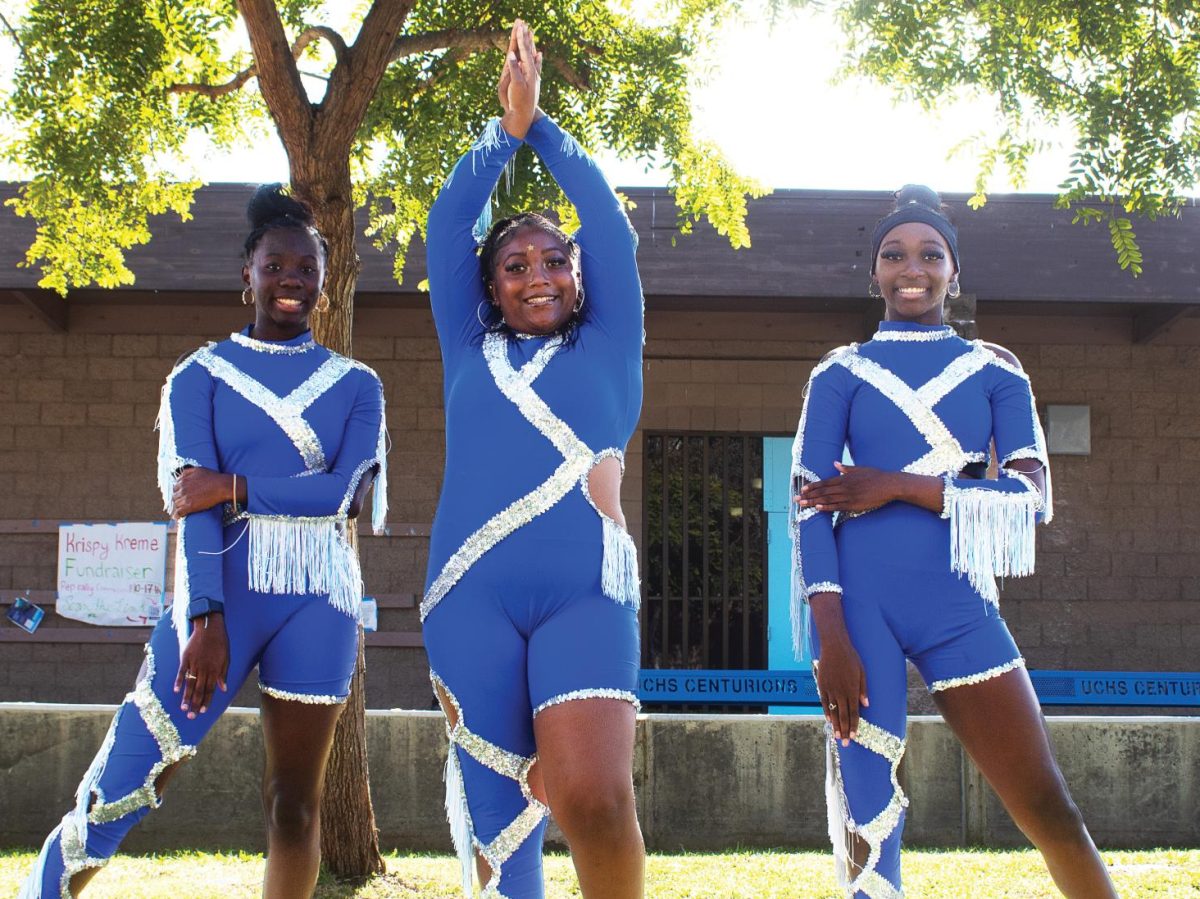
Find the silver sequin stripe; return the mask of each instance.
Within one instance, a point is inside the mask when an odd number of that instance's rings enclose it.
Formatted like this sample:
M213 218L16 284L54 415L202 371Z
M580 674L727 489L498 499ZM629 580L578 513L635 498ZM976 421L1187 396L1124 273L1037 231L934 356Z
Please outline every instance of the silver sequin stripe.
M938 475L947 471L959 471L965 463L966 453L942 420L927 403L923 402L917 392L891 371L855 352L841 353L835 361L850 370L852 374L874 387L895 404L932 447L929 451L903 468L905 472L928 475ZM943 386L934 386L929 391L936 394ZM945 370L931 381L936 381L946 375Z
M500 896L498 886L502 876L502 866L526 840L550 810L533 796L528 781L529 772L536 761L536 756L526 758L506 750L472 732L468 727L460 703L441 678L431 671L431 681L448 699L455 711L457 721L452 725L447 724L452 753L456 744L477 761L497 773L515 781L528 804L517 816L490 844L476 843L480 853L490 865L492 875L483 891L483 895Z
M262 693L276 699L314 705L339 705L347 701L348 696L340 696L329 694L306 694L287 691L265 685L260 680L259 688Z
M505 338L496 334L489 334L484 341L483 353L496 384L505 397L514 403L523 416L567 458L586 455L590 463L594 454L550 408L532 388L532 381L542 372L562 342L547 344L519 371L513 369L508 358Z
M966 380L989 364L989 358L996 357L989 351L977 345L950 362L939 374L932 378L917 390L918 398L931 409L942 399Z
M245 399L255 405L276 422L292 442L309 470L325 470L326 464L323 448L314 430L303 417L303 412L320 396L331 388L354 367L351 361L339 355L333 355L300 385L285 397L280 396L206 347L195 353L196 360L214 376L223 381Z
M938 330L930 331L877 331L870 340L881 342L927 342L944 340L956 336L956 332L949 325Z
M993 667L977 673L964 676L934 681L928 688L930 693L938 692L963 686L977 684L994 678L1013 670L1025 667L1026 663L1023 657L1019 657L1007 663Z
M898 781L898 769L904 750L906 741L861 717L854 741L889 761L892 795L884 809L866 824L856 824L850 814L840 767L840 759L831 729L826 727L830 747L829 762L833 767L833 775L841 806L840 810L847 832L858 834L868 845L869 855L858 876L851 881L849 892L862 891L868 895L888 897L895 894L894 887L878 874L876 869L881 856L882 844L898 825L908 801Z
M146 728L155 741L162 758L151 767L141 786L118 799L108 802L97 784L94 790L96 800L88 814L89 821L96 824L114 821L144 806L155 808L162 804L154 785L157 778L167 767L196 754L196 747L183 743L177 729L152 689L155 667L153 651L146 646L146 673L125 700L126 706L131 705L137 709Z
M277 344L272 342L259 340L250 337L239 332L235 332L230 335L230 340L236 344L254 351L277 355L293 355L308 352L318 345L311 339L301 344L293 345Z
M566 459L545 482L495 515L468 537L446 562L421 602L420 617L422 621L461 578L486 552L512 533L548 510L568 493L592 465L592 453L549 409L529 385L539 375L562 344L561 338L548 342L517 372L508 361L506 339L497 333L485 336L483 351L493 377L502 393L516 404L523 415L563 453Z
M843 594L843 588L838 584L834 582L819 582L807 586L805 590L805 599L811 598L814 594L827 592L830 593Z
M490 549L512 533L548 510L574 488L579 479L589 466L590 460L575 459L563 463L548 480L498 513L466 539L463 544L447 561L420 604L420 617L422 622L465 573Z
M625 701L631 703L636 711L640 711L641 705L636 694L629 691L611 688L589 688L571 691L554 696L537 706L533 711L533 718L546 709L563 703L581 700L598 699L612 699Z

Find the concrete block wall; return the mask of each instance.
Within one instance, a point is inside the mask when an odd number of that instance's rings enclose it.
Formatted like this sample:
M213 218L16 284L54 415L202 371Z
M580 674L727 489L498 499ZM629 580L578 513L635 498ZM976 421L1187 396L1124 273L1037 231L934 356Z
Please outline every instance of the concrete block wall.
M634 774L639 816L650 849L662 851L726 850L741 847L827 848L822 723L811 718L752 716L644 715L638 721ZM1200 773L1193 762L1200 750L1200 718L1059 718L1050 722L1051 737L1066 780L1097 843L1103 848L1200 847ZM260 784L263 749L260 729L254 710L231 710L214 728L196 756L173 778L163 806L131 833L124 847L129 851L232 848L262 851L264 844ZM0 847L35 847L71 805L78 781L102 740L112 707L42 707L0 703ZM373 803L384 849L452 851L444 813L443 772L446 744L442 715L434 712L369 712L366 724ZM898 776L910 802L904 838L906 845L1007 847L1027 845L943 722L933 716L910 720L908 748Z
M1057 519L1040 533L1038 575L1005 583L1001 607L1032 667L1149 670L1191 670L1200 629L1193 612L1200 590L1200 486L1191 471L1200 449L1200 318L1182 319L1151 345L1133 344L1128 316L992 316L985 305L979 312L980 334L1017 352L1031 376L1039 403L1086 403L1092 408L1092 456L1053 458ZM0 306L0 520L162 519L153 477L156 440L152 428L163 378L179 354L241 326L247 315L232 292L222 306L115 298L72 305L68 333L52 334L28 312L13 306ZM641 543L643 434L647 430L722 431L790 435L798 418L802 387L813 365L832 346L864 338L869 328L860 314L655 309L647 317L644 415L628 449L623 501L632 534ZM379 372L385 386L392 440L390 495L392 537L362 539L362 553L368 592L419 595L424 583L429 528L441 484L444 443L440 360L430 314L410 299L397 307L361 306L356 318L356 355ZM112 701L127 691L141 655L137 646L0 643L0 700ZM373 707L431 707L422 649L377 647L368 650L368 704ZM48 533L0 533L0 590L53 590L56 540ZM415 609L395 608L381 612L382 630L418 631Z

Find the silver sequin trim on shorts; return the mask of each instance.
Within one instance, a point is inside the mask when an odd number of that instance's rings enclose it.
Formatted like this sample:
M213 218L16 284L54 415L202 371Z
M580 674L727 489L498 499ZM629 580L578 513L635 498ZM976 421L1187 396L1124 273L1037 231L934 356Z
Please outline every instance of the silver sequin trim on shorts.
M534 708L533 715L535 717L547 708L564 703L574 701L600 698L621 700L629 702L640 712L641 706L637 696L633 692L611 688L589 688L572 691L554 696Z
M1021 656L1009 662L971 675L933 681L928 688L931 693L968 685L977 684L994 678L1013 670L1025 667L1025 660Z
M259 688L261 692L276 699L316 705L337 705L345 702L349 696L344 696L296 693L267 686L260 681Z

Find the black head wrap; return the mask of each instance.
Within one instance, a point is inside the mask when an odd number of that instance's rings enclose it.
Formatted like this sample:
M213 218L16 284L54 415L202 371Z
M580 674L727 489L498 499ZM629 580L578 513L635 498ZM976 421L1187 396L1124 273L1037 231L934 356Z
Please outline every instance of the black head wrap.
M871 273L874 274L880 246L886 234L899 225L911 222L923 223L935 229L944 239L951 254L955 269L959 269L957 241L957 229L942 211L940 199L937 193L928 187L910 184L903 187L895 193L896 208L876 224L872 238Z

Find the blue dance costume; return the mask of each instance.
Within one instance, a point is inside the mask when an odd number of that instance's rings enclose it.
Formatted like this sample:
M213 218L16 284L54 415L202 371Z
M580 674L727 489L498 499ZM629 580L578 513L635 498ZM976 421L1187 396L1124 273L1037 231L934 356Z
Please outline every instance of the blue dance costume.
M642 399L643 300L635 259L636 238L615 195L589 156L549 118L540 118L525 137L579 212L585 314L572 343L560 336L528 337L485 330L477 311L487 301L472 229L505 165L521 144L493 120L472 149L459 160L430 211L427 236L430 293L445 369L446 459L444 483L431 535L429 575L421 610L433 684L454 709L448 721L447 809L468 895L472 890L475 850L486 860L492 872L484 896L542 897L541 842L548 810L531 792L527 776L536 759L532 721L541 710L564 701L600 697L636 702L639 590L634 545L626 532L592 503L587 478L593 466L611 455L620 459L637 423Z
M159 483L168 512L177 472L192 465L246 476L247 508L235 511L229 504L190 514L178 522L173 614L159 622L147 644L144 671L117 713L100 750L76 793L76 805L48 837L21 899L69 897L68 881L81 869L105 865L131 827L161 802L154 783L165 768L191 755L256 665L262 692L276 698L309 703L338 704L346 699L355 661L362 582L357 560L345 538L346 514L363 475L376 468L373 522L380 529L386 509L385 457L386 437L381 386L374 371L314 343L308 331L291 341L265 342L249 338L249 328L227 340L203 347L179 363L167 378L160 414ZM173 687L193 617L223 609L229 646L228 692L216 691L206 713L189 720Z
M912 660L933 692L982 681L1025 665L998 610L996 577L1025 575L1033 571L1035 522L1051 518L1048 459L1027 375L978 341L964 341L949 328L885 321L870 342L836 349L812 371L793 451L793 478L797 484L835 477L845 447L856 464L944 478L944 508L941 515L904 502L892 502L869 512L839 516L803 507L794 519L793 621L798 649L803 641L803 602L817 592L841 593L846 627L865 669L871 706L861 709L857 738L846 748L828 737L827 800L839 880L849 896L900 897L900 838L907 801L895 776L905 745L907 696L905 659ZM1002 466L1016 459L1036 459L1045 470L1046 497L1027 476ZM984 467L993 438L1001 467L998 480L959 477L964 469ZM852 864L847 832L866 844L870 854L860 869Z

